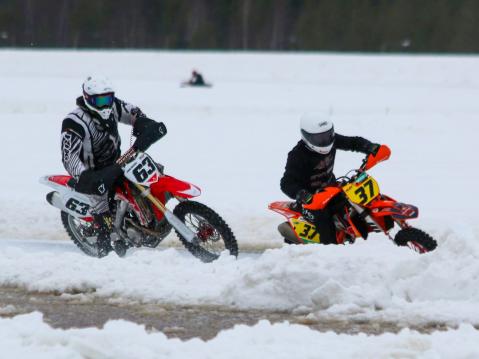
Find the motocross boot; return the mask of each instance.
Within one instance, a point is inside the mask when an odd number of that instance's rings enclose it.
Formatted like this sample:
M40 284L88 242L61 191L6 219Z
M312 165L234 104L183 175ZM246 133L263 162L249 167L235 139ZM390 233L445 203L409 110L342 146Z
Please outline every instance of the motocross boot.
M128 248L128 247L124 241L120 239L119 240L113 241L112 240L111 245L116 254L120 257L124 257Z
M100 258L106 256L110 251L114 250L116 254L120 257L124 257L128 248L127 244L115 234L113 234L115 240L112 240L113 224L113 220L110 214L105 213L103 214L94 216L94 220L99 226L97 229L98 235L97 239L98 247L98 255Z
M102 214L94 215L94 226L97 233L98 258L104 257L110 253L113 249L111 243L110 235L112 231L112 216L108 213L104 213Z

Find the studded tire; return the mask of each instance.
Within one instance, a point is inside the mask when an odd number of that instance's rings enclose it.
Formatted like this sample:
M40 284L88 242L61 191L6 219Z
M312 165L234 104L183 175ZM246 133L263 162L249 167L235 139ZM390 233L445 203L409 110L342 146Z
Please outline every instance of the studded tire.
M196 218L201 218L201 222L205 225L211 226L219 237L216 241L216 243L222 242L224 249L234 256L238 256L238 247L236 239L231 229L221 217L214 211L212 209L201 203L193 201L185 201L179 203L175 208L173 212L177 217L198 235L198 234L201 229L190 228L193 226L188 225L188 219L191 219L193 215ZM182 243L189 252L204 262L211 262L217 259L220 253L208 249L207 244L208 240L206 238L204 241L200 240L199 244L194 244L189 242L176 231L179 238Z
M421 253L431 252L437 247L437 243L430 235L423 231L419 229L411 227L401 229L394 237L394 242L399 246L406 246L411 245L417 250Z

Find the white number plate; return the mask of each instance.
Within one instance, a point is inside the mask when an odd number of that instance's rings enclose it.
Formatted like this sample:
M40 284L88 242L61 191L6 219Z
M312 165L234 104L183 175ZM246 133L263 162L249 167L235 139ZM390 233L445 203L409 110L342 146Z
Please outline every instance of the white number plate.
M127 179L134 183L140 184L145 186L149 186L154 183L158 181L161 175L155 163L151 157L145 153L139 153L134 160L125 165L124 174Z

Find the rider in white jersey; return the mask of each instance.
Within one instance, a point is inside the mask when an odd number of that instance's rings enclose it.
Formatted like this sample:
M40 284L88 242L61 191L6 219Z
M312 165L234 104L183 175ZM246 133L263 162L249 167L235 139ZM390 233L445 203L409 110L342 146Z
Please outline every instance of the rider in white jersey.
M90 77L82 84L83 95L76 99L77 108L67 115L62 124L61 142L62 158L65 169L75 180L74 187L76 191L90 195L93 206L92 210L98 230L98 241L100 250L106 255L110 249L111 218L109 204L109 193L115 182L122 174L121 168L116 162L120 155L121 140L118 130L118 122L133 126L133 133L137 138L133 147L140 151L144 151L152 144L166 134L166 126L161 122L157 122L146 117L139 108L116 98L112 85L106 77Z

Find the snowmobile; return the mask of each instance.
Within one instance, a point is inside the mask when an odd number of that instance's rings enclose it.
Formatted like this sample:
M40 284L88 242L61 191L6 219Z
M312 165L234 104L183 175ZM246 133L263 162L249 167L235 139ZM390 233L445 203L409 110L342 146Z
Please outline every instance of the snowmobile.
M209 88L213 87L213 84L206 82L201 84L197 84L193 83L190 81L184 81L180 83L180 87L184 88L187 87L207 88Z
M189 80L185 81L180 84L180 87L199 87L208 88L212 87L212 84L205 81L202 75L195 70L193 70L192 75L192 76Z
M383 144L375 155L370 154L365 159L359 169L352 170L344 176L338 178L335 185L326 187L314 195L311 203L303 205L305 209L314 211L324 209L330 201L339 196L343 197L339 210L333 217L336 230L336 240L338 244L352 243L359 237L366 239L371 232L382 232L398 246L407 246L420 253L432 252L437 246L436 241L429 235L423 231L409 225L407 221L418 217L419 212L416 206L399 202L388 196L380 193L378 182L366 172L377 164L388 159L391 153L390 149ZM278 228L286 243L293 244L321 243L321 238L314 224L302 214L301 206L295 202L287 201L278 201L270 204L268 208L286 217L287 221L280 224ZM398 230L393 237L393 231L395 226Z
M238 246L233 232L223 219L214 211L202 203L190 199L201 195L201 190L196 186L163 173L163 166L157 163L146 153L138 152L132 148L116 161L122 165L124 175L115 188L112 200L113 230L111 235L112 247L121 243L127 249L133 247L156 247L174 228L180 240L189 252L206 263L218 258L221 252L227 250L231 255L238 256ZM98 258L100 254L97 242L98 230L93 219L89 197L74 190L75 181L70 175L46 175L39 181L55 190L46 195L47 202L61 210L61 221L70 238L85 254ZM170 199L176 199L178 203L172 212L165 206Z

